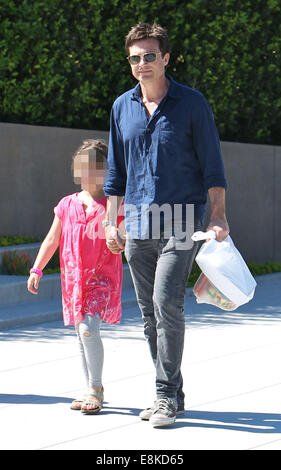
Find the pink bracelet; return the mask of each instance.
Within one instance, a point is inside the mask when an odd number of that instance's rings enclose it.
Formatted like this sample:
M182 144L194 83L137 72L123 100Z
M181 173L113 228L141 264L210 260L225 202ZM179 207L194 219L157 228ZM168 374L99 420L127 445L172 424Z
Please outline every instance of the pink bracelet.
M30 274L33 273L35 273L39 275L40 277L41 278L43 274L42 270L38 268L31 268L30 270Z

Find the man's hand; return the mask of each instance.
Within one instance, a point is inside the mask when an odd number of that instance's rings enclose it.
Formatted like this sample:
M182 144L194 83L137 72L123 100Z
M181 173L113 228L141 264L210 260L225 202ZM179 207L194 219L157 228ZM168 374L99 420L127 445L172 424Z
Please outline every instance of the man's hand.
M110 251L115 254L118 254L124 251L125 247L125 243L118 233L118 229L114 226L113 225L109 225L105 227L106 244Z
M211 230L215 231L216 233L216 240L219 241L223 241L229 234L229 228L228 223L225 217L218 219L211 219L207 228L206 231Z

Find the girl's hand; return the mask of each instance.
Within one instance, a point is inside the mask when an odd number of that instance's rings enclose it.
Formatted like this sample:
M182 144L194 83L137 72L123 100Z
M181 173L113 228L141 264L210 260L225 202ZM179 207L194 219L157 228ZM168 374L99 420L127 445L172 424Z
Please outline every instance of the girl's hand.
M36 290L38 289L40 280L40 276L39 275L35 273L31 273L28 279L27 284L27 288L30 293L35 294L37 295L38 293Z
M110 251L114 254L119 254L124 251L125 245L125 239L121 238L119 234L117 234L117 239L115 240L108 240L106 244Z
M105 227L106 244L110 251L115 254L118 254L124 251L125 245L125 243L118 233L118 229L114 226L108 225L110 226Z

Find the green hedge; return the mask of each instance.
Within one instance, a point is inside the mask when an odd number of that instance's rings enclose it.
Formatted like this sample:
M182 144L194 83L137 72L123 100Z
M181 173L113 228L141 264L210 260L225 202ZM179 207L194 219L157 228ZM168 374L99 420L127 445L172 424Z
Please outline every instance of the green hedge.
M201 90L211 103L222 140L276 144L281 144L280 122L281 116L281 80L280 67L281 17L279 0L190 0L158 0L154 2L147 0L0 0L0 121L94 129L109 129L109 114L113 100L135 83L131 76L124 49L124 37L132 25L139 21L158 22L167 28L171 39L172 55L168 71L176 80Z
M24 236L12 236L6 235L8 236L1 236L0 239L0 247L12 246L13 245L27 244L39 242L41 240L34 238L36 237Z
M31 264L31 260L26 268L23 263L28 262L26 253L18 253L16 249L15 251L7 252L6 260L4 256L4 266L7 273L15 275L28 275ZM257 276L267 274L281 272L281 263L277 262L260 263L250 262L248 264L249 269L253 276ZM0 246L16 245L20 243L34 243L34 237L17 236L8 236L6 237L0 237ZM57 273L60 272L60 268L59 249L57 249L54 255L48 263L44 271L45 274ZM194 262L193 266L187 285L189 287L193 286L200 275L201 271L196 262ZM128 263L123 252L122 257L123 263Z

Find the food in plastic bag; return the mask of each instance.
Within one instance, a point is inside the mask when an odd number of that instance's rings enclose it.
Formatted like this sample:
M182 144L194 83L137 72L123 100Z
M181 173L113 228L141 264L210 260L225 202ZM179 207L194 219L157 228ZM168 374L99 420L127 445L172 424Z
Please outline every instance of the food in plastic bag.
M201 294L197 297L200 292L200 286L195 289L195 293L198 302L202 303L204 298L213 302L204 302L216 305L225 310L233 310L238 307L250 301L253 297L255 291L256 283L240 253L239 253L229 235L225 240L218 242L215 238L217 234L213 231L207 232L195 232L191 238L195 241L202 240L207 240L200 249L195 259L202 272L211 286L207 287L207 281L203 279L198 283L203 282L204 290L201 289ZM222 297L219 303L219 296L216 301L218 303L213 303L216 295L212 288L216 289L218 293L217 295Z
M232 302L219 291L209 280L202 272L198 279L193 288L193 292L196 298L197 303L205 303L213 305L218 307L224 310L231 311L235 310L238 306Z

